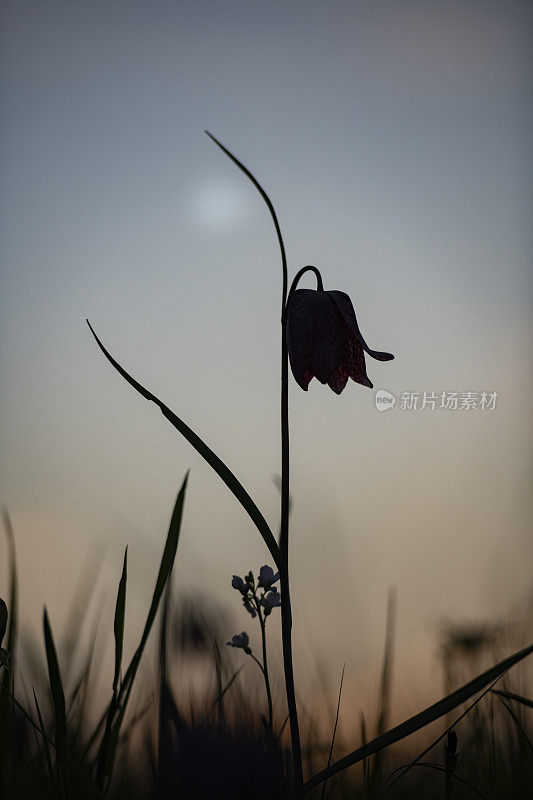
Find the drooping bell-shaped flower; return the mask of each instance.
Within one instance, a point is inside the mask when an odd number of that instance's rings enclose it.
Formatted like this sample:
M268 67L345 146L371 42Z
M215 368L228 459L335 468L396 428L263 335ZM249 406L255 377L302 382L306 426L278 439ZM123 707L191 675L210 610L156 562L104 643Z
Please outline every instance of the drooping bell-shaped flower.
M307 391L309 383L314 377L338 394L342 392L349 378L369 388L374 387L367 375L364 352L381 361L387 361L394 358L393 354L371 350L361 335L351 300L345 292L304 289L295 289L289 300L286 327L287 344L291 368L295 379L302 389Z

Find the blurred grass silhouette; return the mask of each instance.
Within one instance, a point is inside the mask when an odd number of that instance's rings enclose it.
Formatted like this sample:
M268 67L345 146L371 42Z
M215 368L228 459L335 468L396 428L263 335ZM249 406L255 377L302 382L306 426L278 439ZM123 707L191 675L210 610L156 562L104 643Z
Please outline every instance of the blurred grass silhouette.
M202 599L172 600L170 578L178 544L187 481L185 477L174 508L153 595L139 643L127 668L121 668L128 588L126 552L117 594L114 619L115 658L113 675L107 678L110 696L95 724L95 713L101 701L90 678L94 670L95 632L83 643L80 632L91 598L71 613L65 634L56 647L52 623L45 609L43 623L44 646L32 641L17 645L17 584L14 535L6 512L4 519L9 551L10 585L7 604L0 606L0 644L3 648L0 707L1 789L4 798L140 798L227 798L250 793L256 798L291 798L291 763L284 710L277 703L273 739L265 727L263 694L227 654L228 622ZM529 799L533 783L532 704L507 670L532 650L528 647L470 682L457 699L457 683L472 676L472 668L501 657L502 643L509 632L499 626L446 624L442 629L440 650L447 698L436 714L430 708L403 724L406 731L388 730L394 645L395 593L390 591L376 720L366 719L358 709L339 704L340 719L361 717L361 742L350 770L334 759L333 722L307 720L301 729L307 797L354 798L482 798L508 800ZM136 692L130 709L129 703L145 646L159 615L159 641L151 691ZM432 727L425 753L415 752L405 735L441 718L439 740ZM187 672L203 676L194 695L187 688Z

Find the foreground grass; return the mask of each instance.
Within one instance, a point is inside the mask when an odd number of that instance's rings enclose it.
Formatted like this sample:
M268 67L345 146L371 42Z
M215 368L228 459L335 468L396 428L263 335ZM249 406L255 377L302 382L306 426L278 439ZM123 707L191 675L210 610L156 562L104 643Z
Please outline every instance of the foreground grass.
M1 686L0 702L1 796L8 799L136 798L229 798L244 795L282 799L292 797L291 760L284 711L272 728L264 716L263 695L249 695L240 669L233 670L222 646L228 632L219 632L198 606L183 607L177 621L171 613L170 578L178 544L187 481L185 477L174 508L154 590L138 646L125 670L122 663L127 587L127 551L124 558L116 599L113 627L115 644L114 672L109 678L110 698L94 723L95 702L91 680L94 657L94 636L81 656L82 644L76 639L82 620L72 620L66 643L57 648L49 615L44 610L42 661L22 672L17 665L17 583L13 533L7 516L5 520L10 554L10 588L7 603L0 604ZM447 631L442 653L449 689L446 698L392 729L388 727L390 697L394 604L391 597L376 720L361 718L360 737L351 753L337 758L332 725L322 732L309 722L302 730L305 788L308 798L357 798L375 800L386 798L486 798L490 800L527 800L533 785L532 703L513 682L511 668L532 651L528 647L502 661L453 692L453 672L473 653L481 653L497 641L496 630L451 628ZM149 696L130 703L138 669L158 612L160 616L156 684ZM190 659L205 676L203 693L194 698L176 688L175 676ZM413 751L408 736L426 728L428 747L422 752ZM343 719L359 717L359 709L342 708ZM430 736L428 725L441 719L439 733L433 724Z

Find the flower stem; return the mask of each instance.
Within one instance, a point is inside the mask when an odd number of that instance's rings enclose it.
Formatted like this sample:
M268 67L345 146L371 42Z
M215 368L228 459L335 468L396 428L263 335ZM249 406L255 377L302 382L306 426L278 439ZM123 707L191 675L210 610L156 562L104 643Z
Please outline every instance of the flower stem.
M285 306L282 315L281 414L282 477L281 484L281 511L280 544L282 560L280 571L282 636L285 683L291 734L292 756L295 797L299 800L304 797L302 760L299 727L295 693L292 653L292 621L288 564L289 524L289 470L290 464L289 449L288 388L288 351L285 333Z
M285 336L285 324L288 282L287 262L285 249L280 227L272 202L259 182L240 160L235 157L224 145L209 132L204 131L246 176L259 192L266 204L273 220L279 244L282 264L282 345L281 412L282 464L281 520L280 544L283 562L280 566L282 631L283 655L286 690L291 734L293 768L296 798L304 798L303 778L299 729L295 696L292 657L291 629L292 628L289 586L288 559L289 477L289 436L288 413L288 354Z
M273 709L271 692L268 669L266 644L265 621L258 603L258 616L261 627L262 647L262 652L263 664L262 668L265 684L268 706L268 729L271 736L273 737Z
M314 265L308 265L301 268L296 275L291 285L284 310L286 311L290 300L293 293L296 289L299 282L306 272L312 272L315 274L317 281L317 291L324 292L323 283L320 271Z

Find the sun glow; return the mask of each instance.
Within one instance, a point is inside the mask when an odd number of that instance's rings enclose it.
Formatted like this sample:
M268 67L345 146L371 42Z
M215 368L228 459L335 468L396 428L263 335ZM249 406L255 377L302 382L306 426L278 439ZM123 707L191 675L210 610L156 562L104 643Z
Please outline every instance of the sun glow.
M193 212L195 220L203 227L221 231L234 226L244 219L245 213L245 203L242 193L235 189L229 184L208 182L197 187L193 201Z

